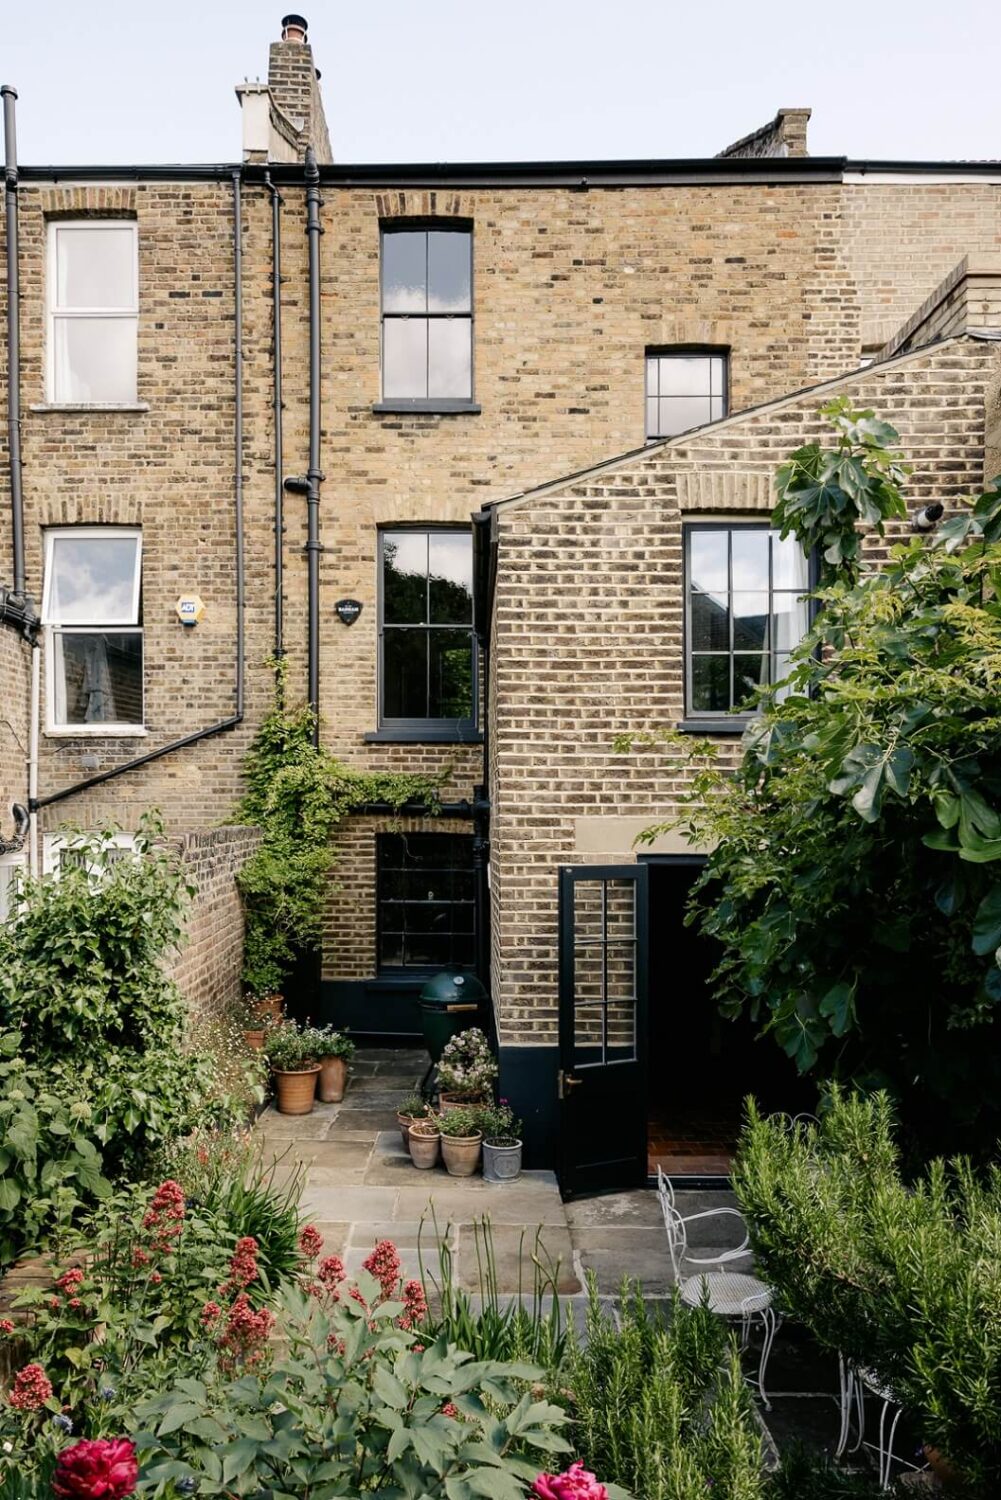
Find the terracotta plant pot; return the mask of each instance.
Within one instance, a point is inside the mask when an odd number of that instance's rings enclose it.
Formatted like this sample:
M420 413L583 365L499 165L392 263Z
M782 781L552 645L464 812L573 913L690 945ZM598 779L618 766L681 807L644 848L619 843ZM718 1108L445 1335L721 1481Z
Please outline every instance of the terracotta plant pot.
M446 1168L450 1175L467 1178L476 1172L480 1160L482 1140L482 1134L478 1132L474 1135L466 1137L450 1137L446 1135L441 1136L441 1151Z
M264 1028L256 1029L246 1028L243 1033L245 1044L250 1050L261 1050L264 1044L265 1032Z
M255 998L252 1002L252 1008L257 1020L263 1022L279 1023L283 1016L283 995L276 994Z
M418 1132L411 1128L408 1133L408 1142L411 1158L415 1167L423 1170L437 1166L441 1145L441 1139L437 1132Z
M952 1463L935 1447L925 1444L923 1450L933 1473L945 1489L954 1489L959 1487L961 1483L961 1475Z
M317 1063L303 1069L292 1071L272 1070L275 1081L278 1111L283 1114L294 1115L302 1115L310 1113L313 1109L317 1078L321 1066Z
M340 1102L344 1096L347 1080L347 1062L343 1056L328 1056L320 1059L320 1070L318 1090L320 1100L325 1103Z
M438 1103L439 1112L443 1114L450 1108L464 1106L473 1106L487 1104L489 1101L483 1093L469 1094L439 1092Z
M519 1177L521 1171L523 1143L520 1139L500 1144L484 1141L483 1146L483 1176L485 1181L496 1182L510 1181Z
M397 1120L401 1135L401 1138L404 1149L409 1151L410 1147L409 1133L410 1127L418 1117L407 1115L397 1112Z

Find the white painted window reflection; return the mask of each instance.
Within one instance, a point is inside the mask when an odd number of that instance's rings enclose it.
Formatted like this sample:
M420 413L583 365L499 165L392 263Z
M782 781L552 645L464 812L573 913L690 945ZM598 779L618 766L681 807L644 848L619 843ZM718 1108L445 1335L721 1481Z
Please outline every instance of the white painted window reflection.
M141 533L135 528L62 528L47 532L42 614L47 644L47 712L49 732L101 733L142 730L143 720L143 633L141 623Z
M97 220L51 221L48 232L48 399L55 404L131 404L137 400L138 266L137 231L133 221Z

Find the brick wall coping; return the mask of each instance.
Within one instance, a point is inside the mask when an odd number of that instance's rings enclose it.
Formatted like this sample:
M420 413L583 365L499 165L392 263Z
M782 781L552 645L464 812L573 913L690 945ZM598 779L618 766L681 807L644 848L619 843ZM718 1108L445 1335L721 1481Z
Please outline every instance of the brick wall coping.
M802 388L774 400L756 405L666 439L656 440L578 471L504 498L484 501L483 511L497 512L520 508L565 489L572 488L596 476L631 466L635 461L687 448L707 435L713 436L739 427L749 420L788 409L808 398L834 392L866 375L896 369L927 355L931 348L940 350L963 341L967 335L960 334L909 350L869 366L862 366L837 377Z
M931 316L936 309L952 295L964 282L972 284L984 280L996 281L1001 278L1001 256L980 255L976 256L967 255L953 268L921 305L887 342L877 357L878 362L890 357L905 344L909 343L913 335Z

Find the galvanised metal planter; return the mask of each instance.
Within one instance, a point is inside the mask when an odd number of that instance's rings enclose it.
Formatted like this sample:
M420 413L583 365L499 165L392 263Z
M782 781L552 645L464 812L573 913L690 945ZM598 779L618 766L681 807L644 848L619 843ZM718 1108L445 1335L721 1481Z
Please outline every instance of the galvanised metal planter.
M519 1139L499 1144L483 1141L483 1176L485 1181L496 1182L505 1182L515 1180L521 1173L523 1142Z

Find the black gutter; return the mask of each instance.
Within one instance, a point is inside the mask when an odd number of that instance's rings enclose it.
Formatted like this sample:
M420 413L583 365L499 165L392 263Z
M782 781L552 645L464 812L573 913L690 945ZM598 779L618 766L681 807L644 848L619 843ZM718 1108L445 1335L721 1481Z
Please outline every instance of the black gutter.
M914 175L1001 176L1001 161L957 161L852 159L842 156L775 158L705 158L593 160L536 162L320 164L318 169L322 186L416 185L561 187L674 185L693 180L712 183L840 181L844 173L889 173ZM114 181L224 182L234 171L233 163L195 164L93 164L21 166L20 180L33 182ZM272 163L267 166L246 163L243 172L245 183L263 183L266 170L276 184L302 184L304 167L299 163Z
M21 372L20 341L19 228L18 197L19 174L17 160L15 106L18 94L10 85L3 85L0 89L3 102L5 176L5 218L7 293L7 414L12 526L13 580L11 590L0 589L0 622L9 624L32 641L39 624L32 599L27 595L23 494L23 466L21 444L20 382Z
M245 578L243 488L243 377L242 216L241 168L232 168L231 173L233 192L234 326L234 477L236 621L236 706L234 714L225 719L52 793L30 800L29 807L34 812L156 761L174 752L239 725L244 717L245 661Z
M283 558L284 528L282 350L280 213L283 200L266 170L263 182L271 194L272 218L273 343L274 374L273 379L274 466L275 495L274 499L275 643L274 649L276 660L284 656L283 635Z
M320 220L319 173L314 151L310 146L306 151L305 164L308 252L309 312L309 453L307 475L307 538L306 542L308 593L308 696L313 715L313 743L318 746L320 705L319 680L319 557L321 549L319 534L320 485L324 477L320 468L321 405L320 328L320 237L323 232Z

